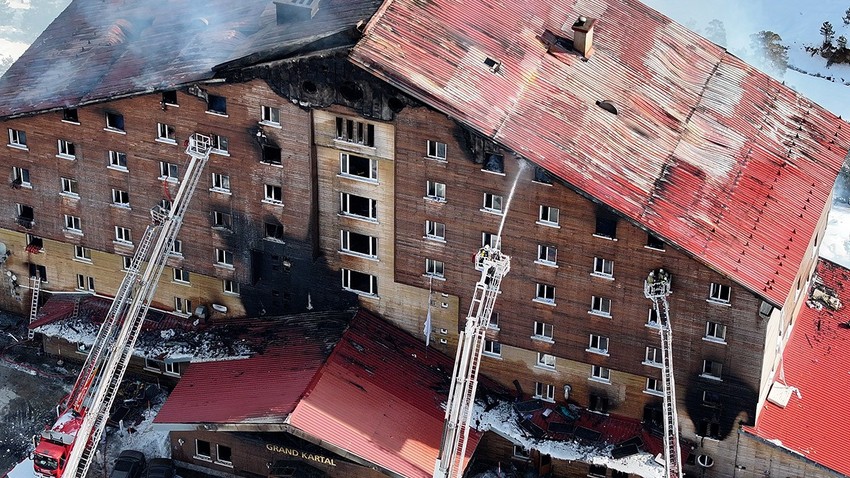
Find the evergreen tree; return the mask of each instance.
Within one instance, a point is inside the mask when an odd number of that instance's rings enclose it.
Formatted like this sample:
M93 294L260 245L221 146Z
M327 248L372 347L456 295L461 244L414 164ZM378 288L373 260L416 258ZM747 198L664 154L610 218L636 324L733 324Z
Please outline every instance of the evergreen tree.
M837 40L837 45L839 50L845 50L847 46L847 39L846 37L842 35Z
M727 43L727 37L726 33L725 26L721 20L714 19L709 22L707 27L705 33L706 38L717 44L725 46Z
M823 44L824 46L831 45L832 40L835 32L833 27L829 21L825 21L820 29L820 33L824 36L824 40Z
M781 36L774 32L770 31L762 31L758 33L751 35L751 48L757 57L755 60L759 63L766 69L779 75L783 75L787 69L788 63L788 47L783 45Z
M844 18L843 16L843 21L845 25L850 25L850 8L848 8L845 13Z

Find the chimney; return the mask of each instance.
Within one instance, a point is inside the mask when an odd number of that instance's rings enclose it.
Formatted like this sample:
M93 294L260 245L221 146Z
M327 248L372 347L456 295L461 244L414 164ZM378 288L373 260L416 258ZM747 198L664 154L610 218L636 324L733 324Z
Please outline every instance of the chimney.
M573 40L574 48L586 58L590 57L593 51L593 32L596 21L596 19L580 16L572 26L574 34Z

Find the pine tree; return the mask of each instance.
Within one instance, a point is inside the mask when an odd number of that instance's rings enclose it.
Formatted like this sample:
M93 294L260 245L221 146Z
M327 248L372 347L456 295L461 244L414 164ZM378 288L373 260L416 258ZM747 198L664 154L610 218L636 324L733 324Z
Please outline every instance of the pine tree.
M837 40L837 45L839 50L845 50L847 46L847 39L846 37L842 35Z
M850 25L850 8L848 8L845 13L844 18L843 16L843 21L845 25Z
M832 40L835 32L830 22L827 21L822 24L822 26L820 29L820 33L824 36L824 40L823 44L824 46L831 45Z
M780 75L784 74L787 69L788 63L788 47L783 45L781 36L771 31L762 31L751 36L751 48L758 57L756 61L764 66L764 68Z
M721 20L714 19L709 22L707 27L705 31L705 35L708 39L717 44L725 46L727 43L727 36L725 26Z

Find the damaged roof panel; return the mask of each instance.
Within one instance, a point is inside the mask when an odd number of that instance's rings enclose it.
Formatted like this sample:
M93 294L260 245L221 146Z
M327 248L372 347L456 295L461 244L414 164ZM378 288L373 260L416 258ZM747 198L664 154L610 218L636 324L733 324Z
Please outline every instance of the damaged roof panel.
M598 200L779 306L789 295L850 141L850 131L841 120L706 40L638 2L619 0L511 3L392 0L372 18L350 58L356 64L542 166L573 187ZM581 15L596 19L593 50L589 59L572 50L572 22ZM484 64L488 57L501 62L495 72ZM597 105L603 101L616 108L616 114Z

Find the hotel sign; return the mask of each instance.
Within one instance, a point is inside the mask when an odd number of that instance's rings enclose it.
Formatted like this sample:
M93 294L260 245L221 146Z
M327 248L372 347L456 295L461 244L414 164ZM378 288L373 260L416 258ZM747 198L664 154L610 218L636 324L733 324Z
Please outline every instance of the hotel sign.
M271 444L266 445L267 450L274 452L283 454L331 466L337 466L333 458L331 458L317 454L310 453L305 451Z

